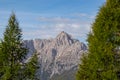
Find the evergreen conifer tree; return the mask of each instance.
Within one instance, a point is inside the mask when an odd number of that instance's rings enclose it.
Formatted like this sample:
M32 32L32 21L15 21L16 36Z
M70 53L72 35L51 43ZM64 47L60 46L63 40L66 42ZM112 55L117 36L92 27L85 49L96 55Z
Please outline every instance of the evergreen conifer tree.
M97 16L96 17L95 21L92 26L92 32L89 33L87 41L88 41L88 45L89 49L87 54L83 55L82 59L81 60L81 64L79 65L79 69L76 76L76 80L120 80L120 46L120 0L106 0L106 4L103 5L100 9Z
M37 75L37 69L39 68L38 63L38 58L36 53L34 53L34 54L26 64L24 70L25 68L24 72L25 76L24 74L25 78L25 79L36 80L40 80Z
M14 13L13 12L9 19L8 24L4 33L4 36L2 42L1 40L0 53L0 68L1 66L0 74L0 78L3 80L20 80L17 78L19 75L19 71L21 67L20 65L22 64L23 60L24 59L27 52L27 49L23 47L22 39L22 35L21 30L19 27L19 25Z
M1 39L0 48L0 80L39 80L36 75L36 71L38 68L38 64L37 66L38 62L36 61L38 61L37 54L34 54L30 60L26 63L25 64L25 59L27 52L27 48L25 48L23 43L22 36L22 32L20 28L19 29L19 25L18 22L14 13L13 12L9 19L8 24L4 33L4 36L2 41Z

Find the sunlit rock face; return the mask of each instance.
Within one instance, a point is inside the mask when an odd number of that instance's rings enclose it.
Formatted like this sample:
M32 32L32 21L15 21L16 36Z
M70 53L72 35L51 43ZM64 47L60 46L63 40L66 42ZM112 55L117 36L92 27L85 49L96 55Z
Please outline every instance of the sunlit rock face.
M72 72L77 70L78 66L79 62L80 64L80 59L81 55L87 51L87 49L86 45L78 40L72 38L72 36L63 31L55 38L53 39L39 39L31 40L27 40L24 42L27 48L29 49L28 58L35 53L32 52L36 51L38 55L38 60L40 68L38 71L38 75L41 79L42 80L49 80L54 77L56 76L54 75L60 75L64 73L66 71L72 71Z

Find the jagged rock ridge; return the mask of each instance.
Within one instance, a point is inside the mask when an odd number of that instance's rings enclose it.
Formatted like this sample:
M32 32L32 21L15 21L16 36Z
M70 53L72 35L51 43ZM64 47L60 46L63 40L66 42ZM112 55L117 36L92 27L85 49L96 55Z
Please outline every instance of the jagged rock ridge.
M78 41L80 40L73 39L70 35L63 31L56 37L56 38L48 40L46 39L41 39L29 40L25 40L24 42L27 48L29 48L29 52L27 56L28 57L30 57L33 53L36 50L38 54L40 69L38 70L38 74L41 79L42 80L50 80L53 76L57 74L57 75L61 75L63 72L71 70L76 71L79 63L80 62L80 58L83 53L84 52L88 49L87 48L85 44L81 42Z

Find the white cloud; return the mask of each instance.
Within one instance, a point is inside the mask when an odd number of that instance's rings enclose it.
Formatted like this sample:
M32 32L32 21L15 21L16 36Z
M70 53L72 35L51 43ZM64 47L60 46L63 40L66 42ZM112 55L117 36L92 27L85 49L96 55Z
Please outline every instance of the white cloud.
M37 19L40 23L45 23L39 26L36 26L40 28L39 29L30 31L29 30L25 31L24 35L27 35L25 36L30 38L32 36L34 38L43 38L41 39L47 38L51 38L51 37L53 38L57 36L57 33L58 35L61 31L65 31L69 33L74 37L81 40L82 39L84 39L85 40L87 35L90 30L92 19L91 20L87 20L85 21L80 19L82 18L76 17L78 18L74 18L64 17L65 18L61 17L39 17L41 18ZM82 16L91 17L85 14L82 14Z
M73 15L75 15L81 17L85 17L89 16L85 13L77 13Z
M90 19L94 19L95 17L95 15L85 14L87 13L75 13L74 16L79 17L87 18Z
M68 18L58 17L41 17L40 16L39 21L47 22L58 23L66 23L72 21Z
M44 39L47 38L56 37L61 31L65 31L70 34L74 37L78 39L84 39L85 41L86 37L86 36L90 30L91 25L90 25L93 19L91 18L94 18L94 15L90 15L82 13L75 15L71 15L72 18L71 19L68 15L68 17L54 16L53 17L49 16L44 16L41 14L32 13L22 12L16 12L17 17L20 23L20 27L21 27L23 31L23 35L24 39L29 39L40 38ZM5 12L1 13L0 11L1 16L7 16L5 15L9 16L10 12ZM83 20L81 20L85 18L89 18L90 19ZM0 23L3 23L2 19L1 21L0 19ZM1 25L6 25L5 22L4 24L0 24ZM80 17L81 16L83 17Z
M90 23L84 22L83 24L79 23L59 23L53 24L53 23L44 25L43 24L42 29L40 25L38 30L32 30L30 31L28 30L24 32L24 35L28 35L25 37L40 38L44 39L49 38L54 38L62 31L68 32L70 34L75 38L80 39L85 39L87 34L88 34L88 33L90 29Z

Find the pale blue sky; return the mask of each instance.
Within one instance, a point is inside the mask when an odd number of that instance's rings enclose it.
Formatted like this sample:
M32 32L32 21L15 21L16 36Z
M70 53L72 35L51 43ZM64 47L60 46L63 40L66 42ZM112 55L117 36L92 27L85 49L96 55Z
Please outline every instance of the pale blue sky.
M91 25L94 20L97 13L101 5L104 4L105 0L0 0L0 38L2 38L3 33L7 24L8 19L12 11L14 11L16 15L20 25L23 31L23 37L24 39L47 38L54 38L59 33L62 31L65 31L70 34L75 38L79 39L81 42L85 42L86 36L90 30Z

